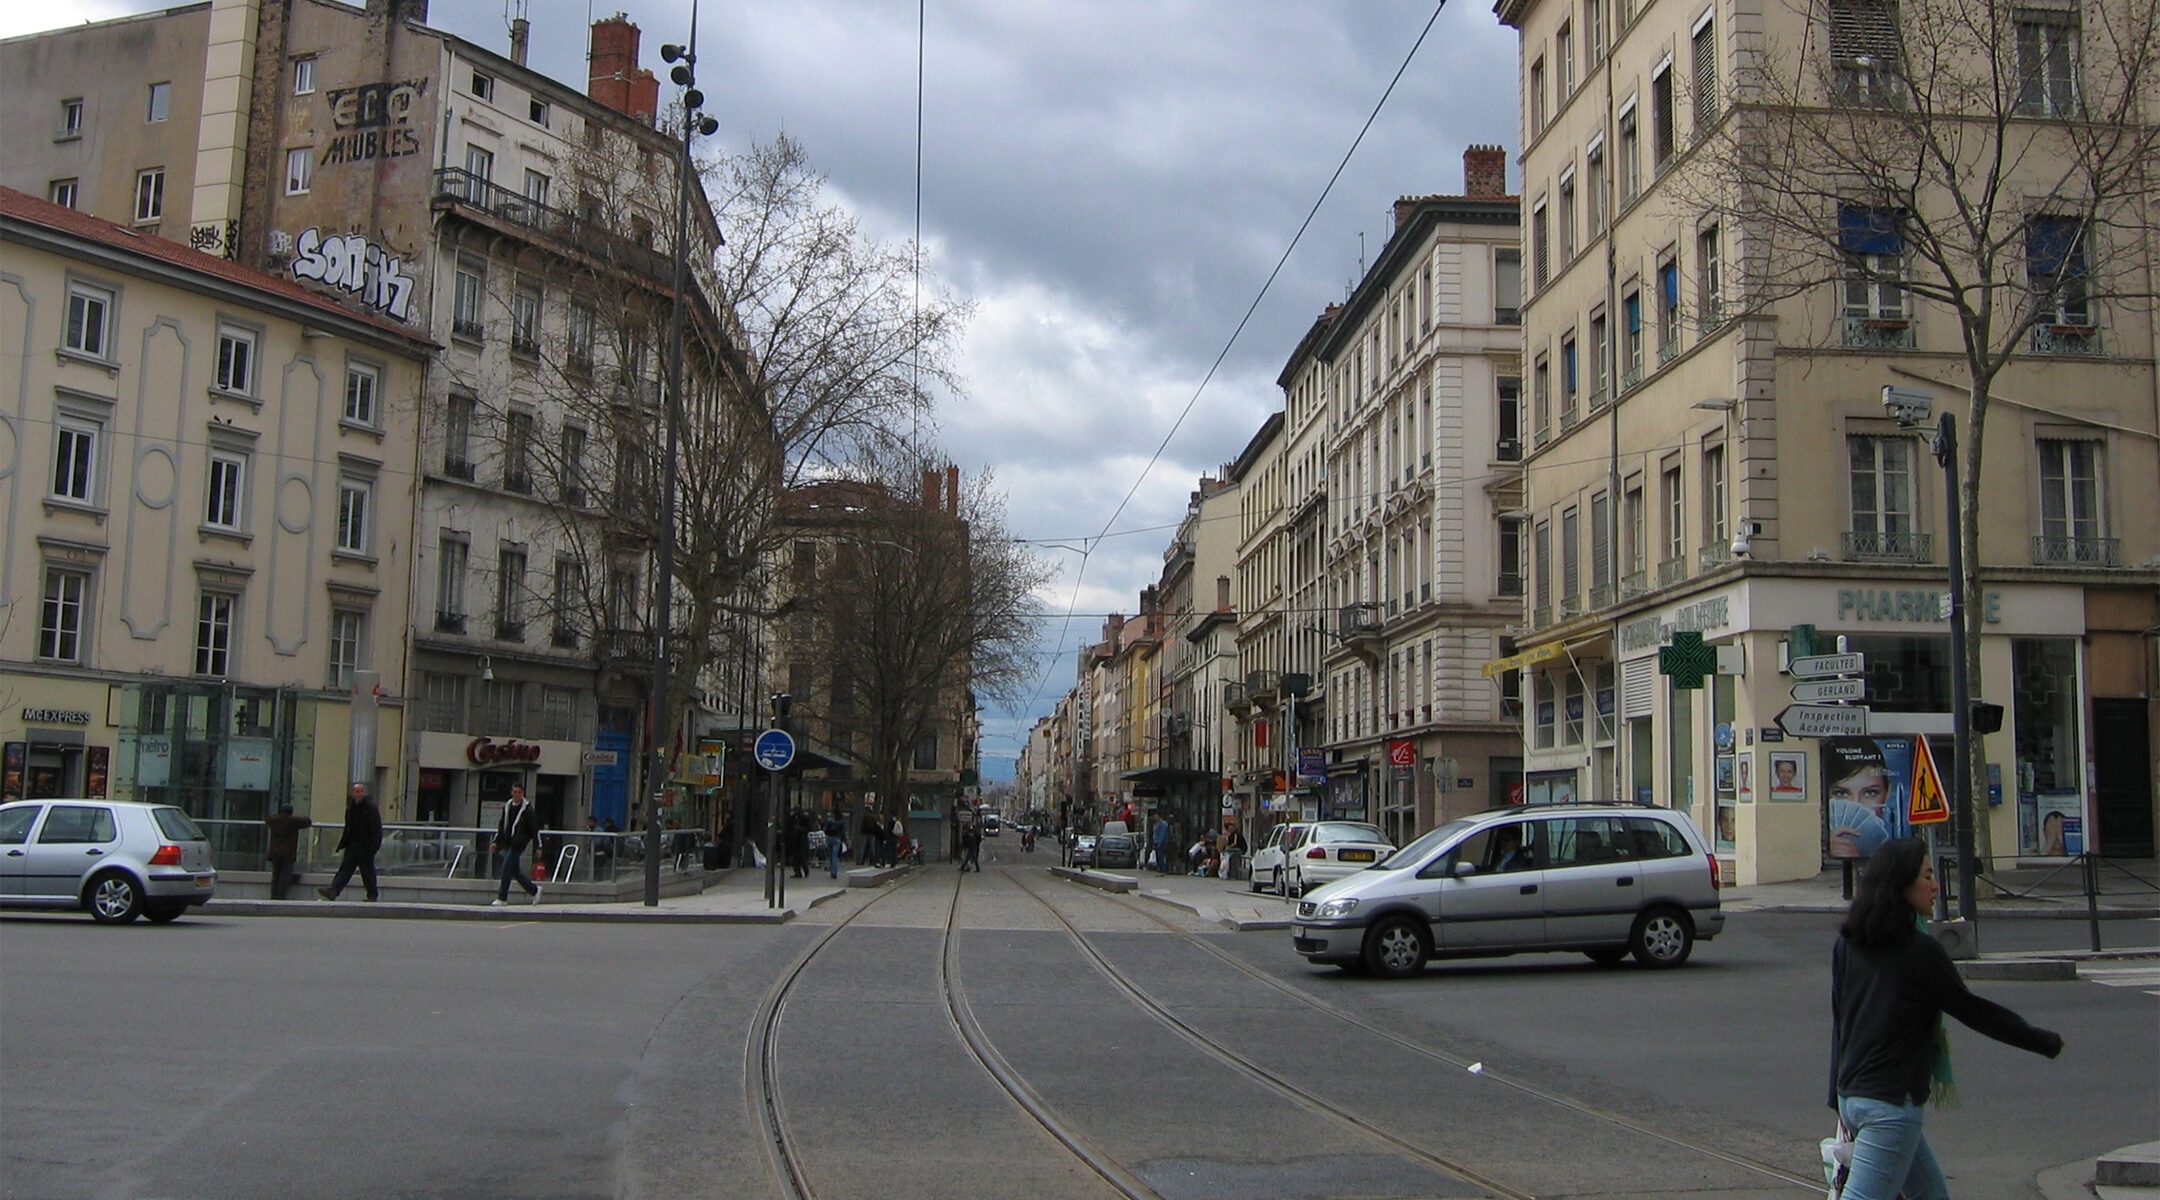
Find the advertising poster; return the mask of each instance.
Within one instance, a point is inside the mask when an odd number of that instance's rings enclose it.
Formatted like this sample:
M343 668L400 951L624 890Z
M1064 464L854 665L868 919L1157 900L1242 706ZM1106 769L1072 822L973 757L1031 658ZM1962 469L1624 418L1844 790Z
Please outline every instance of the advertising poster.
M1820 752L1822 785L1826 802L1826 854L1832 859L1866 859L1888 839L1909 835L1908 809L1913 773L1913 742L1909 736L1822 739Z
M4 751L4 782L0 782L0 801L12 801L24 798L25 777L27 762L27 744L22 742L7 742Z
M110 763L110 747L99 745L88 747L86 757L85 794L88 798L107 798Z
M2083 853L2082 823L2083 797L2074 793L2040 794L2035 797L2036 827L2034 839L2021 850L2043 857L2065 857Z
M1804 754L1800 752L1771 752L1770 759L1769 799L1774 802L1802 802L1806 801Z

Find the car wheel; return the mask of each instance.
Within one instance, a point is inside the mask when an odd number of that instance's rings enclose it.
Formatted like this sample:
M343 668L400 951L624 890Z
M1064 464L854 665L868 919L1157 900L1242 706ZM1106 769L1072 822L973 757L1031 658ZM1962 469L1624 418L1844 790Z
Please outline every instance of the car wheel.
M1686 915L1677 909L1662 907L1647 910L1636 918L1628 948L1639 964L1652 968L1671 968L1683 964L1691 953L1694 937L1692 926Z
M1629 954L1628 947L1603 947L1598 949L1585 951L1586 955L1593 963L1602 968L1616 967Z
M1262 892L1262 886L1259 878L1256 872L1248 872L1248 891L1256 894Z
M141 887L133 878L120 871L109 871L94 877L88 893L89 907L94 919L101 923L124 923L134 921L143 911L143 899Z
M1405 978L1422 972L1430 957L1429 936L1421 925L1407 916L1385 917L1368 932L1364 949L1364 961L1374 973L1387 978Z
M184 903L167 903L155 905L145 905L144 914L152 923L171 923L184 914L188 906Z

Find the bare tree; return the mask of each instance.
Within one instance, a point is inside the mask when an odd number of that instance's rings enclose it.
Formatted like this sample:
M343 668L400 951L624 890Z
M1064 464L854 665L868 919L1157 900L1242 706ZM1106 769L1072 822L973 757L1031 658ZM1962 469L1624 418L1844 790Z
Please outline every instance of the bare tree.
M1716 125L1716 97L1695 96L1698 128L1714 129L1667 194L1687 216L1724 210L1737 240L1739 318L1775 317L1804 340L1890 354L1915 349L1915 309L1954 320L1958 358L1964 378L1968 398L1958 527L1965 611L1978 612L1980 499L1991 402L2003 373L2032 354L2095 359L2108 351L2102 313L2142 312L2153 303L2154 201L2160 173L2160 14L2150 0L2109 0L2044 8L2001 0L1788 0L1790 20L1766 25L1809 31L1800 46L1755 39L1736 78L1735 109ZM1981 653L1977 637L1966 641L1966 671L1978 697ZM1989 862L1988 824L1976 822L1978 860ZM1985 778L1983 746L1971 744L1973 778Z

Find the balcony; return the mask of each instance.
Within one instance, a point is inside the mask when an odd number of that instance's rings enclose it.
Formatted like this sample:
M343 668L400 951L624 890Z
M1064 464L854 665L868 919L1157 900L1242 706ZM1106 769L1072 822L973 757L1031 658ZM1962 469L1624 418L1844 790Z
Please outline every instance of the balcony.
M1496 307L1494 321L1495 325L1503 325L1516 326L1521 324L1521 316L1519 308L1501 307Z
M513 334L510 347L512 354L526 358L539 358L539 344L536 336L527 332Z
M475 469L472 462L460 456L447 456L444 461L443 474L451 478L469 482L475 479Z
M456 168L443 168L434 172L434 205L490 219L482 223L505 225L621 268L640 272L655 279L671 278L671 260L667 255L615 232L605 220L597 216L587 217L565 212Z
M1499 439L1496 444L1496 460L1506 462L1519 462L1522 457L1523 449L1521 440L1516 438Z
M1932 539L1930 534L1918 532L1848 531L1842 535L1843 555L1846 561L1871 561L1925 563L1932 562Z
M503 477L503 487L506 491L522 494L531 494L533 486L530 472L523 471L508 470Z
M1644 376L1644 367L1639 363L1628 368L1621 373L1619 384L1619 390L1624 392L1633 388L1640 384Z
M1565 431L1573 427L1580 420L1580 411L1571 401L1560 410L1560 429Z
M511 642L523 642L525 633L525 623L520 620L499 619L495 622L494 635L496 640Z
M1696 311L1694 323L1698 334L1709 334L1722 326L1727 319L1721 300L1711 300Z
M1848 348L1871 350L1907 350L1916 347L1916 337L1910 319L1849 316L1843 318L1842 345Z
M1670 362L1677 357L1680 349L1680 340L1677 333L1679 319L1675 315L1667 320L1667 328L1671 334L1660 342L1657 348L1657 362L1661 366Z
M2096 326L2058 324L2037 326L2031 330L2030 349L2033 354L2076 356L2096 356L2103 353L2100 331Z
M1731 549L1724 537L1721 535L1699 548L1697 559L1699 569L1706 573L1712 571L1733 560Z
M452 335L458 338L476 342L484 341L484 324L476 318L460 318L452 320Z
M565 486L561 493L561 502L565 507L573 509L581 509L585 507L587 502L587 494L584 488L576 486Z
M2032 560L2036 565L2067 565L2114 568L2120 566L2120 539L2112 538L2036 535L2031 538Z
M1499 576L1497 583L1497 594L1505 596L1520 596L1524 594L1524 578L1519 574L1510 574L1504 573Z
M641 665L649 665L652 658L652 641L650 635L642 631L616 628L604 631L601 636L601 648L604 659L616 660L618 666L627 665L636 670Z
M1581 616L1583 612L1582 598L1578 595L1570 595L1562 599L1560 606L1560 619L1567 620Z
M1591 412L1595 412L1604 408L1609 401L1610 397L1605 387L1601 385L1589 392L1588 407Z
M1620 581L1619 590L1620 599L1624 601L1646 594L1649 590L1646 573L1639 570L1624 575Z
M1553 609L1549 606L1538 606L1533 609L1533 626L1541 628L1549 626L1553 623Z
M1589 606L1591 611L1598 611L1611 607L1615 599L1614 588L1609 584L1592 585L1589 594Z
M551 631L550 644L555 649L576 649L580 643L580 636L574 628L563 626L557 626Z
M462 613L438 611L435 616L435 623L434 627L437 632L461 635L467 633L467 614Z
M1660 561L1656 569L1657 586L1661 588L1674 586L1688 578L1688 563L1684 555Z

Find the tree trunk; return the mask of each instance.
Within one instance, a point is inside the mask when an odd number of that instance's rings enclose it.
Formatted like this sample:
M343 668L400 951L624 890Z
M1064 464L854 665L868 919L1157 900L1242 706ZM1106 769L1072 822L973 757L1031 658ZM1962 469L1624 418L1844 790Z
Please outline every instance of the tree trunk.
M1959 509L1956 536L1960 539L1962 556L1960 586L1966 629L1964 653L1969 702L1977 702L1983 694L1981 670L1981 617L1984 612L1979 537L1980 481L1991 376L1974 369L1972 377L1976 382L1970 393L1968 431L1960 452ZM1967 761L1968 794L1960 800L1965 807L1960 819L1972 821L1975 880L1982 880L1993 873L1992 829L1985 800L1987 755L1983 736L1973 732L1968 738ZM1969 730L1970 712L1965 715Z

